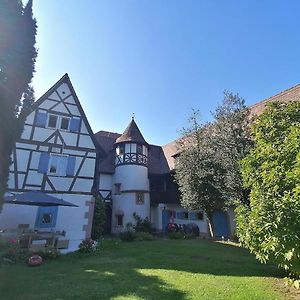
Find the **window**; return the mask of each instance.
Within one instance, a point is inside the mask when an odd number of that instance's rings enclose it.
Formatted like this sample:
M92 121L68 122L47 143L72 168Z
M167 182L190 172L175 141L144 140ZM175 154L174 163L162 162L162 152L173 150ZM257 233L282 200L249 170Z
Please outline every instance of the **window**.
M196 218L199 220L203 220L204 218L203 212L197 212L196 214Z
M124 145L119 145L116 149L116 154L119 155L123 155L125 151L124 152L125 148L124 150Z
M67 130L69 130L70 118L64 117L62 117L61 120L60 129Z
M67 174L68 156L64 155L61 155L51 154L50 159L48 174L58 176L66 176Z
M136 204L139 205L143 205L144 203L144 193L138 192L136 194Z
M50 224L52 221L52 214L48 213L46 213L42 215L42 224Z
M139 154L143 154L143 146L141 145L137 145L137 153Z
M189 217L189 216L188 212L184 212L183 217L184 219L188 219Z
M116 183L115 186L115 190L114 194L116 195L120 195L121 193L121 183Z
M49 115L48 122L48 127L52 128L56 128L57 126L58 116L54 115Z
M123 215L119 215L115 216L117 217L117 225L119 226L123 226Z

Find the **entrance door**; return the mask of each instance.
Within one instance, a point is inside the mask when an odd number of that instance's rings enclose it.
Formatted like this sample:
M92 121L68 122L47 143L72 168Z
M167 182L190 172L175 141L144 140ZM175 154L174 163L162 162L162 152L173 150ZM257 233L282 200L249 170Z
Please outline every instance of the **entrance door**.
M216 211L213 213L212 222L213 220L214 233L216 237L229 237L229 231L227 217L225 213L221 211Z
M35 227L38 228L54 228L56 224L58 206L51 206L49 207L39 207L38 210L36 218Z
M172 215L172 211L167 210L163 210L162 213L162 230L165 232L167 228L167 226L170 221L170 219Z

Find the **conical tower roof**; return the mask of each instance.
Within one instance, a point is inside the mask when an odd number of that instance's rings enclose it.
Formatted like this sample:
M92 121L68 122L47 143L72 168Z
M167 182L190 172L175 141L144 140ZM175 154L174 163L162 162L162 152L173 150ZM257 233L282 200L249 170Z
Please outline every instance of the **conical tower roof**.
M147 145L147 143L141 133L137 125L134 120L134 118L133 117L131 121L129 124L122 135L118 138L116 139L116 143L129 142L139 143L142 144Z

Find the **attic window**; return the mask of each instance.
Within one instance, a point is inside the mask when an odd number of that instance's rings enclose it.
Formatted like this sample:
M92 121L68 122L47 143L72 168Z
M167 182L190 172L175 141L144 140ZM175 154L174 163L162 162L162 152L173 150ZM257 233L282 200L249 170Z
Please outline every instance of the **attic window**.
M49 115L48 122L48 127L52 128L56 128L57 126L58 116L54 115Z
M66 130L70 130L69 129L70 118L62 117L61 120L60 129Z

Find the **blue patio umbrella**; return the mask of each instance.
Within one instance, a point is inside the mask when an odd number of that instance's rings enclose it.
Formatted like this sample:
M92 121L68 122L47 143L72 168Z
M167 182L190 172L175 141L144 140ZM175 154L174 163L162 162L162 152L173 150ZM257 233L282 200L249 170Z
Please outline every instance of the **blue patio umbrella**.
M40 191L37 191L33 190L35 191L22 192L24 193L17 194L9 193L4 196L4 203L11 204L27 205L38 206L60 206L79 207L76 205L66 201L49 195Z

